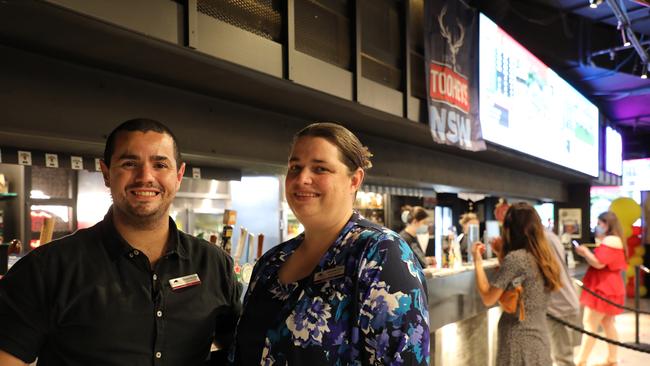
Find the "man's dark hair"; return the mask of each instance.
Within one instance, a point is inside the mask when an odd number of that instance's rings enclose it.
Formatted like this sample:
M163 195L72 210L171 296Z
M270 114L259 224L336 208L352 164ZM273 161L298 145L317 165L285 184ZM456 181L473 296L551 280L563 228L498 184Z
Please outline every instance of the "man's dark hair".
M107 139L104 152L104 162L108 168L110 165L111 158L114 152L115 142L117 135L121 132L135 132L133 131L146 132L151 131L163 134L166 134L172 137L174 150L174 156L178 170L180 168L181 160L180 151L178 145L177 139L170 129L160 122L155 120L142 118L138 118L125 121L114 129L110 134Z

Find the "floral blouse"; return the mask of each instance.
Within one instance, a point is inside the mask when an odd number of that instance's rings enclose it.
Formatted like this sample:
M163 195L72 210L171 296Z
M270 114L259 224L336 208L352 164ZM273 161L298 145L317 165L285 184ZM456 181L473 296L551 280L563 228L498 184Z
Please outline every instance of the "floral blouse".
M238 365L429 365L429 336L426 283L420 266L409 246L394 232L371 223L355 212L310 276L297 282L284 285L278 279L278 270L302 242L303 234L268 251L256 264L249 287L244 299L244 309L237 328L236 339L230 354L230 361Z

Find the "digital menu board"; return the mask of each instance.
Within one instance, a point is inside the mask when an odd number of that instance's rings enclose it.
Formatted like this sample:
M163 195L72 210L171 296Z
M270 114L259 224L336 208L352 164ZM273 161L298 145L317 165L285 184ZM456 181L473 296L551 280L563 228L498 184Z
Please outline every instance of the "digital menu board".
M623 154L622 139L621 134L609 126L606 127L605 140L605 170L613 174L620 176L622 175L623 167L622 152Z
M480 122L484 139L492 142L592 176L597 177L599 172L599 117L598 108L482 13L480 16L479 59Z
M623 185L627 190L642 191L646 191L650 190L650 158L644 158L646 159L625 160L623 163Z

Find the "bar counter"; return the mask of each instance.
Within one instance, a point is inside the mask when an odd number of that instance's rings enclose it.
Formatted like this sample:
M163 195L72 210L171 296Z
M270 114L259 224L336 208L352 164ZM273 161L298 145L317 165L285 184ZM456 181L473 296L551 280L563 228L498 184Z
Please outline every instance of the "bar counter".
M430 329L433 331L446 325L470 318L487 310L483 304L477 290L474 269L474 265L470 263L455 269L445 268L438 269L432 268L426 268L424 272L427 279L428 303L430 318ZM497 259L483 260L483 266L489 279L493 278L498 266Z
M443 269L427 268L424 271L427 281L428 303L431 337L430 343L431 351L431 365L483 365L490 366L495 364L496 346L496 327L502 310L497 306L487 307L483 304L477 289L473 264L466 264L456 269L441 268ZM490 281L494 277L498 268L498 261L495 259L483 260L483 266ZM582 278L588 267L585 263L577 263L576 268L568 270L573 278Z

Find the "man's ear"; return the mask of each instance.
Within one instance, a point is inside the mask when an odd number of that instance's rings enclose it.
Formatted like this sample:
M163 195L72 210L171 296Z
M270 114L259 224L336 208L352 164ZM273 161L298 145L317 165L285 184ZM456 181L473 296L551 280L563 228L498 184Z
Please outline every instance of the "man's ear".
M110 188L110 181L109 168L105 163L103 159L100 159L100 166L103 177L104 183L106 187Z
M176 188L177 192L180 187L185 170L186 166L185 162L182 162L177 172L177 186Z

